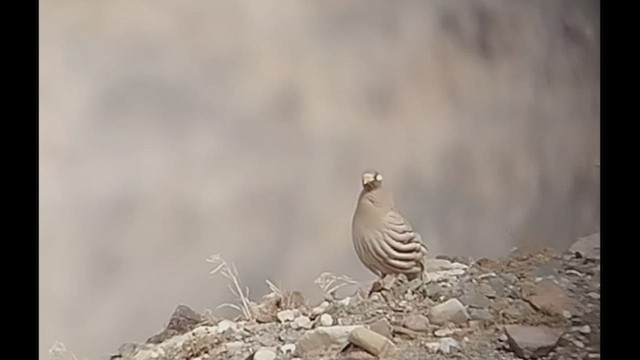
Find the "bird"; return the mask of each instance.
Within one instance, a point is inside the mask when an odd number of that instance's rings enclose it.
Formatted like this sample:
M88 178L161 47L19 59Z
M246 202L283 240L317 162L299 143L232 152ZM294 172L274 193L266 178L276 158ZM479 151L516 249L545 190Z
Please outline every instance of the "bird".
M423 276L424 268L424 260L428 252L427 246L423 243L420 235L397 209L392 193L382 186L383 175L376 170L366 170L362 173L361 180L362 189L358 197L357 203L352 220L352 238L356 253L362 264L381 279L390 274L403 274L410 279Z

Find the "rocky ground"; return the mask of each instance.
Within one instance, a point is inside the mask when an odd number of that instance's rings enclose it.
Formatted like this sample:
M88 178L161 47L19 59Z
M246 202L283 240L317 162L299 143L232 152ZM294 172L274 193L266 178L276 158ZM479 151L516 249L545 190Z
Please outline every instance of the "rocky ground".
M274 288L259 304L249 303L246 314L235 319L216 319L199 314L185 306L179 306L171 317L165 330L151 337L144 343L126 343L111 356L111 360L178 359L292 360L297 359L363 360L368 359L511 359L528 358L553 359L600 359L600 237L599 233L578 240L566 253L559 253L546 249L535 251L516 250L507 258L494 260L484 259L479 260L439 257L428 261L425 278L409 281L402 276L385 278L373 293L360 289L352 296L338 299L328 293L325 302L310 305L299 292L289 292Z

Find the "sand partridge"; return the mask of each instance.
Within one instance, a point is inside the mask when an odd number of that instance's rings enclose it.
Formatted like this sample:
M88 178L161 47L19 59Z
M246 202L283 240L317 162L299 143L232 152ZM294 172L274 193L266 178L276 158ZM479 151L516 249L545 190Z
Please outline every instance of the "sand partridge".
M424 269L423 261L427 253L427 247L422 243L420 235L414 230L407 220L400 214L395 205L392 193L382 187L383 176L375 170L367 170L362 175L362 190L359 196L352 223L352 238L357 255L364 265L381 278L388 274L404 274L409 278L421 276Z

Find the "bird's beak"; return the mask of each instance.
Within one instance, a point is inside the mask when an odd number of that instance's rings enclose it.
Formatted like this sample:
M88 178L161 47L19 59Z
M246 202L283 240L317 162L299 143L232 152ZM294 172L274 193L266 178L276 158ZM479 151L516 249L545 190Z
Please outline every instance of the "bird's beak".
M375 181L376 180L376 176L372 174L364 174L362 178L362 182L363 186L365 186Z

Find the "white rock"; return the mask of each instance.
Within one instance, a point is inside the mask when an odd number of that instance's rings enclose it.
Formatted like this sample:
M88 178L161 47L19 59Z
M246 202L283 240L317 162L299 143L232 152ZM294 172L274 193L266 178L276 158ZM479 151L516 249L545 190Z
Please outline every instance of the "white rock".
M327 310L330 306L330 303L326 301L324 301L319 305L317 306L312 309L311 314L314 318L315 317L327 311Z
M281 352L285 354L290 353L294 353L296 346L295 344L285 344L280 347Z
M469 316L463 304L457 299L453 298L446 301L433 307L430 312L429 317L430 322L434 324L443 324L447 322L451 322L459 324L465 322L469 320Z
M346 307L347 306L349 305L351 301L351 297L346 297L336 302L339 304Z
M278 320L282 323L293 321L295 318L295 313L291 310L283 310L279 312L278 311L277 316Z
M600 294L593 292L591 292L587 294L589 297L595 300L600 300Z
M565 274L570 275L576 276L580 277L584 275L580 272L576 270L572 269L569 270L565 271Z
M438 342L430 342L426 343L426 345L427 348L430 352L435 353L437 352L440 346L440 343Z
M274 360L276 357L276 352L271 348L265 348L263 347L256 351L253 356L253 360Z
M484 273L479 276L479 279L493 278L497 276L494 272L490 272L488 273Z
M579 332L583 334L589 334L591 331L591 329L589 325L584 325L578 329Z
M437 337L448 337L453 334L454 334L454 330L446 328L442 328L435 331L434 330L434 335Z
M303 329L311 329L312 327L312 323L310 319L308 317L301 315L294 319L294 320L290 326L294 329L302 328Z
M433 272L449 270L463 269L464 270L468 268L468 266L464 264L450 261L445 259L426 259L424 263L425 263L425 271L429 273L429 272Z
M241 341L235 341L233 342L229 342L224 344L225 347L227 351L231 352L235 352L242 349L244 345L245 344Z
M446 270L433 272L429 273L429 272L425 273L425 282L429 283L430 282L450 281L464 274L467 271L464 269L454 269L452 270Z
M236 331L237 329L237 324L236 324L232 321L225 319L220 321L217 325L218 329L217 329L219 334L225 333L228 330Z
M320 324L323 326L329 326L333 325L333 318L328 314L322 314L320 317Z
M572 315L570 311L566 310L565 309L562 313L563 316L567 319L571 319Z
M459 346L458 342L454 339L449 337L447 337L440 340L438 350L444 354L449 354L458 350L459 350Z
M306 331L298 341L297 346L298 355L301 356L308 352L321 348L333 345L344 346L348 343L349 335L354 329L365 327L361 325L352 325L350 326L340 326L318 327L312 330Z

